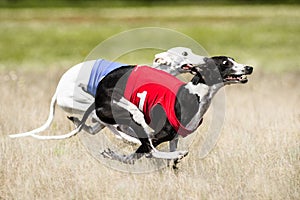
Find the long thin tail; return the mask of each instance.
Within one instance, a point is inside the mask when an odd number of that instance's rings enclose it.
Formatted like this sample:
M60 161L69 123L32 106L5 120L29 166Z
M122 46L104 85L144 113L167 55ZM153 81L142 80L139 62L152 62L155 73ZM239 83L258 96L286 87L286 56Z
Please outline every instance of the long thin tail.
M30 136L40 140L59 140L69 138L75 135L80 132L85 124L86 121L91 113L92 113L95 108L95 103L92 103L89 107L85 112L77 128L66 134L62 135L43 136L41 135L31 134Z
M9 137L14 138L22 137L31 136L35 134L39 133L47 129L51 124L53 120L55 111L55 106L57 98L57 93L55 93L52 98L50 105L50 110L48 118L44 125L43 125L40 127L31 131L22 133L9 135Z

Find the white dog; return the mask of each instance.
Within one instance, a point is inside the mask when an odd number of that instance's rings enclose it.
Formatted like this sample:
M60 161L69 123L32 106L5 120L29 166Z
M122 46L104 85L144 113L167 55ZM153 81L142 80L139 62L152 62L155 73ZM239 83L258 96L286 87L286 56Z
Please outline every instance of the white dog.
M113 62L102 59L94 60L83 62L74 66L64 73L59 82L55 93L51 100L49 116L45 124L38 128L28 132L18 134L10 135L10 137L14 138L18 137L31 136L38 139L62 139L70 137L76 134L82 129L94 135L107 125L103 124L96 115L94 109L95 94L98 84L103 77L115 69L129 64ZM202 64L204 63L204 57L194 54L189 48L181 47L176 47L168 50L168 51L156 54L153 63L153 67L159 69L163 70L175 76L181 73L187 72L181 69L186 65L190 65L192 66ZM77 128L69 133L64 135L52 136L42 136L37 134L47 129L51 124L54 117L55 105L56 103L65 111L72 114L78 114L83 117L81 121L75 117L68 117L73 121ZM120 126L118 130L112 126L108 126L114 133L127 140L138 143L120 131ZM88 126L84 123L91 114L92 120L95 124L94 126ZM121 127L121 130L128 131L125 127Z

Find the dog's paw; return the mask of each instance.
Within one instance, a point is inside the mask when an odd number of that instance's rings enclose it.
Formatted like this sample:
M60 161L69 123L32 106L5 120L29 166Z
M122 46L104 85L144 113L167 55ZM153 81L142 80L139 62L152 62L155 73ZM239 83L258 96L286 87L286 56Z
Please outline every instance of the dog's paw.
M104 150L101 154L104 158L108 158L109 159L114 160L127 164L134 164L135 162L135 161L131 156L121 155L118 154L113 151L109 148L106 150Z
M68 119L74 123L74 117L72 116L67 116Z
M77 117L71 116L67 116L68 119L73 122L76 127L78 127L81 122Z
M179 151L179 156L177 160L177 162L180 162L181 159L187 156L189 152L187 151Z
M112 150L108 148L109 149L102 151L104 152L99 153L105 158L107 158L112 159L112 155L111 157L113 151Z

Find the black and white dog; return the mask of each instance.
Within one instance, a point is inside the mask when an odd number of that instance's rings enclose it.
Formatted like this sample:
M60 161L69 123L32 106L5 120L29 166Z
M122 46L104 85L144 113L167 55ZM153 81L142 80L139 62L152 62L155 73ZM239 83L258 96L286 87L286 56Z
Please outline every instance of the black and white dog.
M78 64L72 67L64 73L59 82L50 104L50 111L47 121L40 127L30 131L22 133L10 135L11 138L30 136L39 139L47 140L50 139L65 139L75 135L82 130L82 129L91 134L96 134L105 127L109 128L118 138L127 140L131 142L139 143L139 141L133 137L129 137L125 134L123 132L130 130L125 126L111 125L107 124L103 125L97 116L94 107L96 89L101 79L107 74L117 68L129 65L101 59L97 60L89 60ZM175 76L181 73L186 73L187 71L180 68L184 66L204 64L204 57L193 53L191 49L184 47L175 47L163 52L156 54L153 61L153 67L157 69L162 70L174 76ZM38 134L49 128L54 118L56 104L72 117L68 117L75 124L76 128L67 134L61 135L43 136ZM89 116L92 120L91 126L86 125L85 122ZM82 117L82 121L78 119ZM124 129L121 132L120 129Z
M81 104L76 108L80 108L83 116L82 120L72 117L70 118L78 128L68 134L60 136L41 136L36 134L49 127L54 115L54 107L56 100L61 107L74 109L73 93L67 97L67 101L61 101L66 95L66 91L74 92L74 78L81 74L82 65L78 65L70 69L62 78L55 94L52 99L50 107L50 113L47 121L42 127L25 133L10 135L12 137L18 137L31 136L40 139L62 139L67 138L76 134L83 128L88 132L92 134L98 133L102 128L107 127L114 133L118 135L122 134L123 139L133 142L139 143L140 147L133 154L125 156L118 154L108 149L102 153L103 156L126 163L134 163L135 160L146 154L157 158L176 160L180 159L187 155L188 151L176 151L179 135L184 137L193 132L200 126L202 119L210 104L212 99L219 89L225 85L239 83L246 83L247 79L246 75L251 74L253 70L252 67L237 63L231 58L223 56L206 58L193 54L190 49L184 48L176 49L176 52L163 52L160 56L155 58L154 63L158 63L159 70L144 66L122 66L117 69L110 72L97 84L95 97L88 97L87 106ZM187 83L182 82L173 75L187 72L194 74L193 79ZM170 152L162 152L157 150L156 146L166 141L170 141ZM91 128L85 125L85 122L91 113L94 120L96 120L96 126ZM75 87L81 90L83 85L76 83ZM88 69L92 69L93 63L88 62Z
M190 72L195 75L190 82L185 83L166 73L146 66L125 66L110 73L102 80L98 86L95 101L96 114L103 123L112 125L116 124L128 126L133 130L135 135L131 135L139 140L141 144L137 150L131 155L120 155L109 149L101 153L105 157L125 163L131 163L145 155L157 158L179 160L187 155L188 151L176 151L178 139L178 135L185 136L193 132L200 126L202 119L210 104L212 99L219 89L225 85L240 83L245 83L248 81L246 75L252 74L253 68L236 62L231 58L223 56L217 56L219 57L205 58L205 63L197 66L183 65L182 69ZM162 152L156 149L156 146L167 141L171 141L170 146L170 152Z

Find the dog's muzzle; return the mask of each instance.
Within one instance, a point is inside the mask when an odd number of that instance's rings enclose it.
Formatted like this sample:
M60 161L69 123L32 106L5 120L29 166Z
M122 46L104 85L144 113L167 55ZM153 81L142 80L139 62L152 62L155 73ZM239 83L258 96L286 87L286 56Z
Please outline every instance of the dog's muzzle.
M253 67L249 66L245 66L245 74L248 75L252 74L253 70Z
M225 84L241 83L243 84L248 82L247 76L245 75L249 75L252 74L253 70L253 67L249 66L245 66L243 71L245 72L242 74L233 74L226 76L224 80Z

